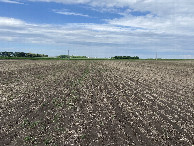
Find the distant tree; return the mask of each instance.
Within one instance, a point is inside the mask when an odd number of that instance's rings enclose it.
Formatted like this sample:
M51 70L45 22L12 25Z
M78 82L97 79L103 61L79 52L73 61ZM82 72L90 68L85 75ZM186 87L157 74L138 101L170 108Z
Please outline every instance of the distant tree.
M15 54L12 52L8 52L4 51L6 52L0 52L0 56L3 57L11 57Z
M4 51L6 52L0 52L0 57L48 57L48 55L40 54L29 53L19 52L8 52Z
M70 56L70 58L87 58L87 56L72 56L74 55Z
M130 56L114 56L116 57L111 57L111 59L139 59L139 57L137 56L132 57Z
M26 57L26 53L22 52L15 52L15 57Z
M60 58L69 58L69 56L67 55L61 55L56 57Z

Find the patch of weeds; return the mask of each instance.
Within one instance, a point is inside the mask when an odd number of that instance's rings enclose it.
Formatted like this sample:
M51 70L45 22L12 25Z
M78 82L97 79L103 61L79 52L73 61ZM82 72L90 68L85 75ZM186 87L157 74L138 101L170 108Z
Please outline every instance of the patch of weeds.
M100 125L104 126L104 122L102 121L101 120Z
M81 139L85 139L86 137L86 135L84 134L80 136Z
M164 129L162 130L163 132L163 137L164 139L168 139L169 137L168 130Z
M78 98L78 96L72 96L73 101L74 100L77 100Z
M88 74L89 72L89 68L87 67L84 72L84 74Z
M73 89L71 92L72 95L75 95L76 93L75 89L74 91Z
M28 119L24 119L23 124L22 122L22 127L26 127L30 126L30 121Z
M26 136L24 139L25 142L28 143L35 144L36 145L37 144L36 139L31 136Z
M31 143L36 145L37 143L36 139L34 138L32 138L31 141Z
M79 79L78 78L78 82L77 80L78 85L81 84L81 83L83 79L83 77Z
M56 114L55 116L54 114L54 120L52 121L57 122L59 119L60 115Z
M42 132L45 132L46 130L46 126L42 125L40 128Z
M12 100L16 97L12 96L8 98L10 99L11 100Z
M42 107L44 107L48 105L48 103L42 103Z
M36 128L38 125L40 121L31 122L27 119L26 118L23 122L22 127L29 128Z
M31 122L30 127L33 128L37 127L40 121L34 121L36 122Z
M24 139L25 142L30 142L32 138L30 136L26 136Z
M78 99L77 92L78 91L72 90L71 93L71 98L74 102L75 101Z
M75 80L72 84L72 87L74 87L78 84L77 83Z
M81 84L81 83L90 71L89 70L88 66L84 71L84 72L81 77L76 80L78 81L75 81L72 85L72 87L75 87L77 85Z
M116 115L111 115L111 119L114 120L116 117Z
M44 141L45 145L48 145L52 143L53 142L49 139L45 139L45 143Z
M59 99L56 98L52 100L52 102L55 106L59 107L63 107L64 103L63 105L63 101L62 103Z

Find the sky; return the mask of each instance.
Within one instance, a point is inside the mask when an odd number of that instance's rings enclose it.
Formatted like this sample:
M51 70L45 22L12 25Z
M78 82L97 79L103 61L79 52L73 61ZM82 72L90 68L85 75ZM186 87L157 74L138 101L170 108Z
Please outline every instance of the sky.
M69 49L71 55L79 55L91 57L96 57L129 56L138 56L141 58L155 58L157 52L158 58L183 59L194 59L194 0L0 0L0 51L21 52L19 51L26 52L44 54L51 56L66 55Z

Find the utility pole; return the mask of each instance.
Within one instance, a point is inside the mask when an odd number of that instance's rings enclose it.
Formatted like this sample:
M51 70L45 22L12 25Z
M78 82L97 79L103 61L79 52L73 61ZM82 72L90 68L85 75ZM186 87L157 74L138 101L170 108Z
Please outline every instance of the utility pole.
M69 49L68 52L68 61L70 58L69 53Z
M157 51L156 53L156 61L157 59Z

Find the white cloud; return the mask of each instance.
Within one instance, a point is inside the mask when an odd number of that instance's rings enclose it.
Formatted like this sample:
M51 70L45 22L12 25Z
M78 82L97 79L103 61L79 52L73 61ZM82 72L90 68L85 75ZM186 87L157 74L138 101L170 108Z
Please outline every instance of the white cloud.
M57 3L70 4L84 4L90 2L90 0L29 0L27 1L40 2L53 2Z
M73 0L75 1L69 0L29 0L36 2L40 1L45 2L53 2L67 4L84 4L102 12L107 10L112 12L121 14L123 17L119 19L110 19L106 21L111 24L124 26L141 27L144 29L153 30L160 32L176 33L183 34L193 34L194 26L194 1L190 0L183 0L185 1L177 0L105 0ZM57 13L68 15L72 15L83 16L87 17L88 15L65 11L58 11ZM149 15L136 17L136 16L130 14L131 11L149 12Z
M10 3L15 4L24 4L22 3L17 1L9 0L0 0L0 2Z
M70 12L67 10L54 10L52 11L58 14L67 15L79 16L86 17L91 17L89 15L85 15L80 13Z
M25 24L25 22L21 20L17 19L4 17L0 17L0 26L4 26L8 27L6 26L15 27L20 26Z

